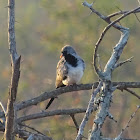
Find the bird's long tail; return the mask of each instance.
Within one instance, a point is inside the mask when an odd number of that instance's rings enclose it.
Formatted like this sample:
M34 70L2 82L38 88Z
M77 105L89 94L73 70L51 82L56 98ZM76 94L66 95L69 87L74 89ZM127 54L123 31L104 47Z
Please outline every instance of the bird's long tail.
M45 109L48 109L54 100L54 99L58 97L54 97L52 98L51 98ZM61 87L64 87L66 85L62 85L58 87L55 88L57 89Z
M51 98L45 109L48 109L50 105L51 105L55 98Z

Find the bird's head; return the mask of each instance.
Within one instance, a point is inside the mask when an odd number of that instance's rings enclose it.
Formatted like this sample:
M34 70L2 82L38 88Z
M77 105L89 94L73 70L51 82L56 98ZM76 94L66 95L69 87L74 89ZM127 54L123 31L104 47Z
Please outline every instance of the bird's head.
M77 52L73 49L74 48L69 45L67 45L65 46L61 49L61 54L60 58L63 56L65 56L69 54L75 55L76 53Z

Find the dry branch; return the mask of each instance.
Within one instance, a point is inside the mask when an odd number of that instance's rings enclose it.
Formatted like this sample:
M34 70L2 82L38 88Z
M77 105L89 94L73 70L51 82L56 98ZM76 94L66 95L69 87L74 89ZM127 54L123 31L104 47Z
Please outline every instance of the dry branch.
M100 91L104 94L104 102L100 104L97 116L96 116L90 137L89 139L96 138L100 138L100 134L101 130L100 130L103 124L106 117L109 116L109 109L112 96L112 93L116 88L122 90L126 90L135 96L140 100L140 96L127 88L140 88L140 82L111 82L111 75L114 69L119 66L127 62L130 62L130 59L127 60L120 63L116 64L121 54L128 39L129 33L129 29L123 27L117 24L120 20L133 13L135 14L140 12L140 6L130 11L122 11L106 16L100 13L93 8L93 3L89 5L86 1L82 4L87 7L94 13L109 24L104 30L101 35L95 46L94 57L94 67L97 74L100 77L101 81L93 84L83 84L75 86L70 86L61 88L48 92L46 92L37 97L26 101L22 101L20 104L14 105L16 99L18 83L20 75L20 55L19 57L16 50L15 31L15 13L14 9L15 5L15 0L8 0L8 32L9 50L10 52L12 69L11 84L9 91L9 97L7 105L6 125L5 128L5 140L13 140L16 131L22 138L27 137L25 138L29 140L39 137L37 138L48 140L52 139L42 134L33 134L29 132L22 130L15 131L16 127L16 123L21 124L21 122L40 118L52 116L57 115L69 115L71 116L76 127L79 131L76 140L82 139L83 132L87 121L88 121L89 117L93 110L94 102L97 93ZM87 110L85 109L67 109L51 111L46 112L44 111L40 113L33 114L21 117L17 119L14 115L20 110L26 108L30 106L35 105L50 98L58 96L62 94L74 91L84 90L88 90L92 88L96 89L93 93L90 100ZM106 33L112 26L117 29L121 31L122 33L120 40L116 46L114 47L112 55L105 67L104 71L100 70L97 65L96 60L98 55L97 54L98 48ZM82 113L86 112L82 122L79 128L77 123L73 115L77 113ZM118 15L122 15L113 22L112 23L111 18ZM0 112L0 118L5 117L5 109L4 112ZM4 131L3 125L1 126L2 123L0 121L0 130ZM108 139L102 138L102 140L110 140ZM131 120L127 123L129 124ZM102 91L101 89L102 86ZM126 127L127 128L128 124Z
M92 84L82 84L75 86L70 86L64 87L57 89L54 90L49 92L45 92L41 94L41 95L31 99L24 101L23 101L20 103L19 103L16 105L17 111L20 110L21 110L30 106L35 105L36 105L41 102L51 98L54 97L56 97L62 94L70 92L70 93L74 91L87 90L91 90L93 86L93 89L97 88L97 87L99 83L97 82L96 82ZM140 82L112 82L113 86L117 86L117 89L119 89L123 90L125 88L140 88Z
M105 16L99 12L95 10L92 6L93 6L93 2L92 4L90 4L85 1L84 3L83 1L83 5L87 7L94 13L109 24L107 27L105 27L98 40L95 46L95 49L93 57L94 58L93 63L94 61L94 69L101 81L103 81L102 91L99 91L104 95L102 98L103 102L100 103L98 112L94 121L93 127L88 139L91 140L96 140L103 139L103 137L101 135L101 129L104 122L109 113L110 104L112 99L112 94L115 90L116 88L112 86L112 82L111 81L112 77L112 73L116 65L117 61L118 61L127 42L129 37L129 29L119 25L116 23L118 22L122 19L138 10L140 10L140 5L139 7L127 12L112 22L109 17ZM112 52L112 54L110 58L105 66L104 71L101 71L97 66L96 60L97 56L97 52L100 44L104 37L107 32L112 26L121 32L121 36L119 41L114 48ZM76 140L81 140L82 138L83 132L85 125L86 124L82 122L85 120L88 121L88 118L84 117L79 129L78 136L77 134ZM91 97L87 110L91 110L92 108L93 107L88 108L91 103L92 97ZM87 113L89 111L86 111L85 117L86 116L91 115ZM93 101L94 103L94 100Z
M115 65L114 69L121 66L126 63L128 62L132 62L133 57L130 58L124 61L120 62L119 63Z
M6 121L5 130L5 139L8 140L13 140L14 138L14 120L14 103L16 99L16 98L18 83L20 75L20 56L18 56L16 49L15 32L15 0L8 0L8 33L9 49L11 58L12 74L11 79L11 83L9 91L9 97L7 105Z
M22 123L20 122L31 120L40 118L53 116L56 115L71 115L79 113L82 113L86 111L86 109L78 108L76 109L63 109L51 111L46 111L48 112L42 111L44 112L29 115L18 118L17 121L18 123Z
M75 140L81 140L82 139L85 126L89 119L89 117L93 111L95 98L97 94L97 92L98 94L101 88L103 83L101 81L98 86L95 90L95 92L94 90L91 96L91 98L88 105L85 115L80 125L79 130L77 136Z

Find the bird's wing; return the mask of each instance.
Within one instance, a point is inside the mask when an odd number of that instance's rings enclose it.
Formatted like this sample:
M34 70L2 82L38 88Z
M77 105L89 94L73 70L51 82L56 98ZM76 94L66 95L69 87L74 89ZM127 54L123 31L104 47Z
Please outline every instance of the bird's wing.
M56 76L56 81L55 85L56 83L56 88L63 86L65 85L61 82L67 78L68 70L68 68L66 60L65 60L63 56L58 63L57 65Z
M78 63L81 63L83 68L83 72L84 71L86 66L84 61L81 57L77 55L76 59L77 58L78 61L79 59Z

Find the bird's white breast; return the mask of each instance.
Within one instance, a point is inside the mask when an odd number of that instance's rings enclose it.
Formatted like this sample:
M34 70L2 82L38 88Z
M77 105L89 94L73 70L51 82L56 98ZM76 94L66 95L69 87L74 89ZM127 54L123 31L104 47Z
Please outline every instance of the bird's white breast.
M77 84L81 79L83 75L83 66L84 65L80 64L75 67L72 67L72 66L68 64L68 69L69 67L67 78L66 79L62 81L64 85L68 85Z

